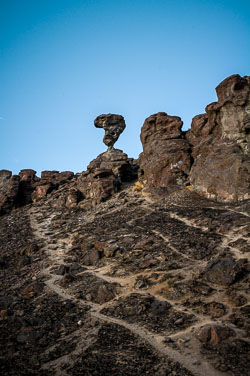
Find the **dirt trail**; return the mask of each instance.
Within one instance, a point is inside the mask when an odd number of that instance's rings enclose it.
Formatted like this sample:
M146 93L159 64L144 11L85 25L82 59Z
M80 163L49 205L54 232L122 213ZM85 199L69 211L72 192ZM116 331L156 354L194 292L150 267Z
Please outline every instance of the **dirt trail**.
M190 371L195 375L200 376L206 375L210 376L221 376L225 374L214 369L200 354L196 349L195 353L189 356L185 353L178 351L166 346L163 342L165 337L162 335L151 333L146 329L134 324L129 323L124 320L104 315L100 313L101 309L113 303L111 302L100 305L92 302L76 299L73 293L59 285L59 283L62 277L57 275L53 272L58 266L65 263L64 259L70 249L72 240L72 235L68 234L68 238L60 237L60 231L54 229L52 223L54 215L43 218L35 208L30 208L30 223L36 237L44 243L44 249L48 257L48 265L40 273L47 278L45 282L48 288L62 298L74 301L77 304L91 306L90 315L105 322L118 324L128 329L134 334L151 345L159 354L166 356L176 362L178 362ZM89 268L79 274L90 273L98 278L110 283L117 282L128 289L118 296L125 296L133 292L139 292L133 289L135 276L123 277L112 277L105 275L109 269L106 267L102 268ZM203 325L211 321L204 316L195 314L199 319L197 324L193 325L193 328ZM172 217L185 222L189 226L196 226L194 222L178 216L174 215ZM173 338L189 334L191 329L188 328L174 334ZM190 257L186 256L174 249L178 254L190 261L194 261ZM163 235L157 231L154 232L161 237L168 243L168 239ZM230 241L235 239L234 235L232 238L226 238L224 246ZM155 289L150 289L149 292L157 297L155 293ZM198 346L194 343L192 351ZM201 229L206 231L206 228Z

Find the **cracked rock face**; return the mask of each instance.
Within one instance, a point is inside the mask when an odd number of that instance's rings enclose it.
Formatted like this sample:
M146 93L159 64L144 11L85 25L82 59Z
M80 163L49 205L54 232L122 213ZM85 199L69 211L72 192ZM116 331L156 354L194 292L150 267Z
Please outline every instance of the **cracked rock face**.
M103 128L105 130L105 134L103 140L104 144L110 148L110 150L118 139L121 133L122 133L126 126L123 116L114 114L102 114L97 117L94 121L94 123L95 127L99 128Z
M183 122L180 117L175 116L171 116L163 112L159 112L159 113L152 115L146 119L141 130L141 134L140 136L143 147L143 152L140 156L140 167L142 168L144 175L144 179L149 187L166 187L174 185L181 185L185 182L189 172L191 164L190 153L190 144L184 139L184 134L181 130Z
M195 116L192 121L191 128L188 132L181 132L182 122L180 117L170 116L163 112L152 115L145 120L141 132L141 140L143 148L139 160L143 182L150 188L155 187L168 187L176 185L185 185L189 182L197 193L207 198L222 202L234 202L249 199L250 175L250 76L242 77L238 75L232 75L220 83L216 89L218 101L210 104L206 107L206 113Z
M190 173L190 181L196 192L208 198L214 199L218 201L235 201L249 199L250 153L250 140L249 136L250 124L250 93L249 76L242 77L238 75L232 75L220 83L216 89L218 101L210 104L206 107L206 114L197 115L192 121L191 130L187 132L186 137L192 146L192 156L194 160Z
M12 209L12 207L16 205L18 197L19 187L20 181L20 177L16 175L12 175L12 172L7 170L0 170L0 215L7 213Z

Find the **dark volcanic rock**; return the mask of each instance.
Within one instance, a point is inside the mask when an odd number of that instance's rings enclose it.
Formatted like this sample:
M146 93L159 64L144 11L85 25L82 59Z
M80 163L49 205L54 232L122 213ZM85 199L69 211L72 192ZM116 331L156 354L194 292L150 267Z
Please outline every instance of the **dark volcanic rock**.
M0 215L2 214L9 213L13 207L13 206L17 206L18 202L18 197L20 181L20 177L16 175L12 175L12 172L7 170L0 170Z
M98 169L93 173L89 172L89 171L82 173L78 180L78 189L83 193L84 198L91 199L91 201L94 206L99 203L106 200L111 197L114 193L118 191L119 184L118 180L114 174L111 169Z
M112 171L118 178L122 182L128 182L133 180L137 178L137 173L138 167L136 163L132 158L128 158L128 155L121 150L117 149L113 149L101 154L97 158L90 162L87 168L89 172L94 173L98 169L107 169Z
M250 124L249 107L250 103L249 76L241 77L238 75L232 75L220 83L216 89L218 97L218 102L212 103L206 107L206 114L198 115L192 121L191 129L186 136L188 140L193 146L192 154L194 161L190 174L190 181L196 191L203 196L221 201L232 201L243 200L249 198L250 170L250 161L249 134Z
M229 337L236 336L236 334L234 330L229 327L219 325L215 324L210 324L198 329L196 333L197 338L203 343L209 343L213 345L216 345L221 342L229 338Z
M100 202L105 201L118 191L123 181L126 182L136 179L138 166L134 162L134 160L130 158L120 150L116 149L111 149L106 152L101 154L88 165L87 170L80 175L77 182L78 188L82 193L84 197L91 200L93 205L99 204Z
M239 263L237 263L232 259L216 259L208 264L204 273L204 277L210 282L215 283L219 285L226 286L228 286L234 283L238 275L242 272L242 268Z
M97 117L94 121L94 123L95 127L99 128L103 128L105 130L105 134L103 140L104 144L110 149L112 149L114 144L118 139L121 133L122 133L126 126L123 116L114 114L102 114Z
M74 173L70 171L65 171L61 172L57 171L42 171L41 176L41 178L37 184L36 183L35 189L32 195L32 201L36 201L45 196L53 191L53 190L58 189L58 187L72 180L74 176ZM68 204L70 207L72 199L69 199L69 202Z
M35 171L31 169L24 169L19 172L20 179L21 178L20 182L19 195L19 204L24 205L32 202L32 194L35 188L35 184L39 182L40 178L39 179L36 175L36 171Z
M141 132L141 140L143 147L143 152L140 156L140 166L144 173L143 179L149 187L165 187L173 185L181 185L186 182L191 165L190 152L190 145L184 138L184 134L181 130L183 122L178 116L170 116L163 112L160 113L152 115L145 120Z

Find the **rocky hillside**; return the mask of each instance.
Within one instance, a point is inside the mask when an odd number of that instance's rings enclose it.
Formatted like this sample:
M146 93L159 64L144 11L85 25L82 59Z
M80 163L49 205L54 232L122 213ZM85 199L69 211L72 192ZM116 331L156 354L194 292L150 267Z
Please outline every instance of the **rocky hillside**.
M125 119L120 115L99 115L94 124L105 131L104 142L109 149L90 163L86 171L76 175L71 172L43 171L40 179L34 170L22 170L17 176L6 170L0 170L0 375L104 375L215 376L220 375L249 376L249 278L249 166L249 77L234 75L223 81L217 88L218 102L207 106L206 113L194 117L190 131L183 133L181 118L163 113L154 114L145 120L141 134L143 152L136 161L112 146L125 128Z

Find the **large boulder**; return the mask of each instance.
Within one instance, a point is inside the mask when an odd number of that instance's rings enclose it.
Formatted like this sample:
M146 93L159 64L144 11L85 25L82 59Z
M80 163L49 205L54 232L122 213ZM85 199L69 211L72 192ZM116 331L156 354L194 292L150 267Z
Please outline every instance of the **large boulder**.
M174 185L181 185L186 182L191 165L190 150L190 146L185 138L185 134L181 130L183 123L180 117L167 115L164 111L159 113L152 115L146 119L141 130L141 134L140 136L143 148L143 153L141 153L139 160L140 167L143 172L143 178L148 187L166 187Z
M204 344L210 344L213 346L215 346L231 337L235 337L236 335L235 331L231 328L227 326L210 323L200 328L195 332L196 336L199 340L201 342Z
M249 198L250 176L250 92L250 76L241 77L238 75L232 75L220 83L216 89L218 98L218 102L212 103L206 107L206 114L197 115L192 121L191 130L187 132L186 137L192 146L192 156L194 161L190 173L190 181L195 191L201 195L219 201L230 202L247 199Z

